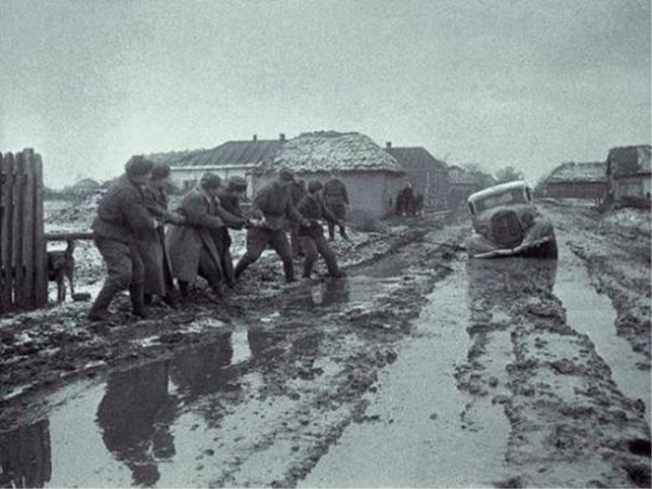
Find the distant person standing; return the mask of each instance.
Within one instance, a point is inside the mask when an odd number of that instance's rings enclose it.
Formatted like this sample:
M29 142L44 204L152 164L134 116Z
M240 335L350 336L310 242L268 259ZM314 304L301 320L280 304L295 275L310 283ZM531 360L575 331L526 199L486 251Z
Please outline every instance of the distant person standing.
M298 203L298 210L307 221L308 225L299 226L299 234L302 240L302 244L305 254L303 278L310 278L313 266L319 254L323 257L326 263L329 276L339 278L345 275L339 268L334 254L325 238L321 220L325 219L329 224L342 225L341 221L326 208L320 194L322 187L321 181L313 180L308 184L308 194Z
M278 178L257 192L252 205L252 217L258 219L262 218L262 222L258 225L251 227L247 233L247 250L235 267L236 281L244 271L259 258L265 248L270 245L282 259L286 283L295 282L292 251L286 232L288 225L288 220L304 225L308 222L298 213L292 201L291 186L294 181L294 172L288 168L284 168L279 171Z
M324 184L323 193L323 199L326 207L339 221L338 225L340 234L343 239L349 240L345 227L346 214L349 203L348 193L345 184L340 179L333 177ZM335 234L335 223L328 222L329 239L333 242Z
M97 211L97 215L92 224L94 242L103 258L107 268L107 277L89 312L89 319L94 322L106 319L109 306L114 296L123 290L129 289L133 315L143 318L147 317L144 305L144 282L145 276L143 260L138 244L156 229L156 221L151 216L146 207L143 192L143 188L150 179L153 163L141 156L133 156L125 166L125 172L107 191L100 202Z

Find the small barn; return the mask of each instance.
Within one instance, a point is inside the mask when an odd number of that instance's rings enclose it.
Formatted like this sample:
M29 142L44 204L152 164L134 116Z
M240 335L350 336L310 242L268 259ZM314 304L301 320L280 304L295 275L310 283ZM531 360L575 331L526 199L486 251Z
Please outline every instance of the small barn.
M259 140L255 134L251 140L245 140L229 141L212 149L153 154L148 156L152 161L167 163L171 168L171 180L176 187L184 191L195 186L205 172L212 172L224 179L234 176L244 177L248 182L247 194L250 198L255 187L254 176L254 170L266 162L271 162L280 148L286 141L284 134L280 134L279 140Z
M424 207L432 209L444 209L448 207L448 195L450 187L450 183L447 164L438 160L423 147L393 147L391 142L386 142L385 151L395 158L400 167L405 171L409 178L415 193L419 193L424 196Z
M275 178L277 170L284 166L292 168L300 179L307 181L314 179L324 182L335 176L343 181L347 188L350 204L350 219L359 222L386 217L393 211L393 201L399 189L407 183L406 174L393 157L366 135L355 132L342 133L333 131L306 132L295 138L290 139L280 148L272 162L261 165L255 172L254 187L258 188Z
M605 171L606 167L606 162L586 162L582 163L572 162L566 162L554 169L539 186L537 194L543 197L588 199L601 200L605 197L607 188L607 180Z
M626 205L630 203L645 201L649 203L651 188L651 145L638 145L636 146L617 147L609 150L606 165L606 173L608 192L616 205Z
M473 193L479 189L477 182L472 173L461 168L461 167L454 165L448 166L448 176L450 184L448 195L448 207L453 210L460 208L462 206L466 207L467 198Z

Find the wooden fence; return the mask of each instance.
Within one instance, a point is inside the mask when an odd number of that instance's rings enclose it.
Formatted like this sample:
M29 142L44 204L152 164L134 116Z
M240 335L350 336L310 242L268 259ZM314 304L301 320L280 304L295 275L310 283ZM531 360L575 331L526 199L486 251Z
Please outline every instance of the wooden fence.
M0 314L15 309L31 309L45 305L47 301L46 249L44 233L42 172L42 161L40 156L31 149L26 149L19 153L0 154Z

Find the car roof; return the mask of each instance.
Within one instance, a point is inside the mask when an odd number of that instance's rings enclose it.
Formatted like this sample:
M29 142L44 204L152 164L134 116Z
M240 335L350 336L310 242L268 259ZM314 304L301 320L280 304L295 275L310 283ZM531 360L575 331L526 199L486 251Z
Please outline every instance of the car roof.
M527 187L526 181L518 180L516 181L512 181L492 186L479 191L472 194L468 197L467 201L470 203L493 194L513 189L523 188Z

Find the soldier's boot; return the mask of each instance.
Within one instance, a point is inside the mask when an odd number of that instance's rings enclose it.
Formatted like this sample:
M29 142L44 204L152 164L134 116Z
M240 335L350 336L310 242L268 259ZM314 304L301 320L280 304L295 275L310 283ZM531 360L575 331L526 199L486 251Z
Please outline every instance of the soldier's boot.
M144 284L140 284L131 284L129 290L130 294L130 298L132 306L132 314L143 319L147 319L148 316L145 310Z
M350 241L350 239L347 233L345 228L343 227L341 227L340 230L340 234L343 239L347 241Z
M112 284L105 284L96 298L89 312L88 319L92 321L102 321L108 319L108 308L114 296L123 289L122 288Z
M286 260L283 262L283 266L285 275L286 283L290 283L295 281L293 262L290 260Z

